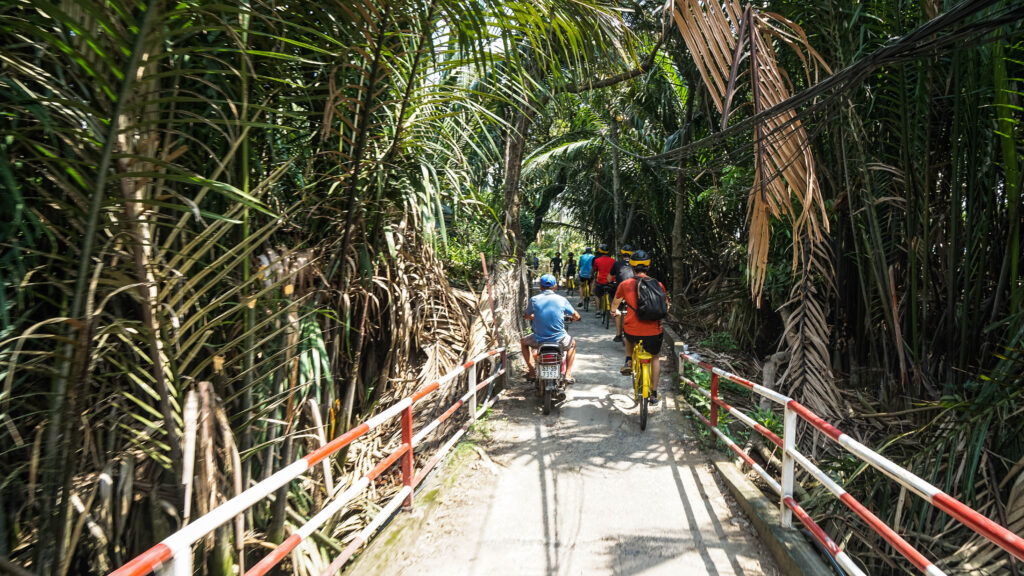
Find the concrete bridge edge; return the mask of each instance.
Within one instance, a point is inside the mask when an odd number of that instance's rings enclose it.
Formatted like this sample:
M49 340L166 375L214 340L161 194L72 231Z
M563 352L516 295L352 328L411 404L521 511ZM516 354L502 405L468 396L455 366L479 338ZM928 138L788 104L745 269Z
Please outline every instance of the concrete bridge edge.
M785 576L830 576L836 574L821 557L817 548L796 529L783 529L780 525L779 503L767 497L741 470L733 461L721 454L708 454L710 461L728 489L752 524L765 546L773 556ZM664 341L670 369L679 374L680 364L676 344L683 340L667 325L663 327L666 337ZM686 421L692 426L696 426L687 412ZM678 387L673 387L673 394L679 394ZM673 386L679 385L677 379Z

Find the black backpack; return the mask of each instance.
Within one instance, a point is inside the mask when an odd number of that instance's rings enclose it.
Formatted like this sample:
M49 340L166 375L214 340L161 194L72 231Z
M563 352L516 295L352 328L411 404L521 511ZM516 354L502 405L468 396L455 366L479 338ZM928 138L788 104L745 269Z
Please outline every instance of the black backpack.
M659 281L653 278L645 277L636 277L636 299L637 303L636 312L638 319L646 321L657 321L663 319L667 314L667 306L666 295Z

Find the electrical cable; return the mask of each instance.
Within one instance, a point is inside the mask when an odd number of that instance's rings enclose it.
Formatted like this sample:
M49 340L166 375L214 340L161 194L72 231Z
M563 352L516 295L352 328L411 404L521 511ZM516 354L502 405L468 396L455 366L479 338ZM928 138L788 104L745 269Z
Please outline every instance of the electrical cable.
M997 0L965 0L959 4L908 33L890 42L836 73L773 107L733 124L725 129L688 144L654 155L644 156L609 143L623 153L656 167L673 171L683 171L680 167L665 163L696 154L731 138L745 135L758 123L791 110L796 114L792 122L808 123L817 112L832 109L842 95L861 86L865 78L878 68L886 65L909 62L955 50L962 50L966 44L980 44L991 40L984 37L1004 26L1014 24L1024 19L1024 5L997 11L982 20L965 24L945 34L940 33L961 23L993 5ZM785 128L790 122L762 135L762 142ZM797 109L809 103L808 108Z

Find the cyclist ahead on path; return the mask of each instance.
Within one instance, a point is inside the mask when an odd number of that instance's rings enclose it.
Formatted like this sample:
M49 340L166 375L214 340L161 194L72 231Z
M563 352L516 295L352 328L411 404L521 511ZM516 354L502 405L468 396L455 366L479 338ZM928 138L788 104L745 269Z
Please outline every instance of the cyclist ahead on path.
M631 245L627 244L620 249L619 258L612 267L611 271L615 284L611 289L613 295L617 289L618 285L625 280L634 277L634 272L632 268L629 264L629 259L635 250ZM623 316L619 315L615 315L616 335L613 342L623 342ZM626 312L626 305L624 301L620 306L618 310Z
M563 261L560 252L556 252L555 257L551 259L549 263L550 269L551 274L555 277L556 281L558 280L560 275Z
M640 279L647 278L646 274L650 265L650 256L642 250L637 250L631 256L629 262L636 276L619 283L612 306L612 314L621 314L617 308L623 300L627 303L627 310L624 321L625 351L625 361L620 373L628 374L632 371L631 360L634 345L642 340L644 349L653 356L650 403L657 404L657 387L660 374L660 351L662 346L663 334L660 320L642 320L637 313L637 285ZM666 310L669 302L663 283L658 282L666 301Z
M573 252L569 252L565 265L565 273L567 294L568 296L569 291L573 286L577 267L577 263Z
M600 303L603 294L608 293L610 297L614 292L610 292L611 270L615 263L615 259L609 255L610 250L607 244L601 244L598 248L598 257L594 260L593 267L594 271L593 275L596 283L596 289L594 293ZM599 310L598 315L602 314Z
M575 355L575 341L566 331L565 320L567 316L576 321L580 320L580 316L566 298L555 293L556 283L554 276L545 273L540 279L541 294L531 297L523 317L532 322L533 333L521 338L521 350L527 366L527 378L533 380L536 376L531 348L538 348L543 344L557 344L563 353L567 353L566 362L565 382L570 384L574 383L572 372Z
M586 247L583 254L579 257L579 278L580 282L579 293L580 300L576 306L583 306L583 283L589 283L591 279L592 267L594 256L590 247Z

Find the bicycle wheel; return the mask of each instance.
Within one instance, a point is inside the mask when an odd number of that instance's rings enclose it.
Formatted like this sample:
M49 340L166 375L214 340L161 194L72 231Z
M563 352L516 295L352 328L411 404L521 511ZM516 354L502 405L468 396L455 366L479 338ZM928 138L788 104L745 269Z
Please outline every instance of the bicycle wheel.
M641 431L645 431L646 429L648 417L648 405L649 401L647 397L641 397L640 418L640 427Z
M650 369L648 364L641 364L641 368L639 372L641 373L642 390L640 406L640 429L645 432L648 418L649 398L649 371Z

